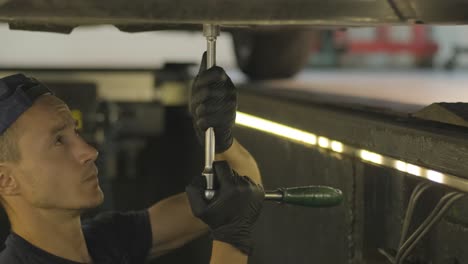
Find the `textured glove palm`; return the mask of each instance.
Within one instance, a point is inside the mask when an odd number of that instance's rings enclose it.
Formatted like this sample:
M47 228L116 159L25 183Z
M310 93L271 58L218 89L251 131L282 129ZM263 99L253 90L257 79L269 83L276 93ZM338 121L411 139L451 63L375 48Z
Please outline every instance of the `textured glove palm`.
M251 235L253 226L263 206L264 194L263 188L255 183L249 178L245 176L240 176L234 171L229 166L226 161L220 161L213 164L215 179L217 179L216 194L212 200L208 201L204 198L204 193L206 182L203 176L198 176L194 178L191 184L186 187L186 191L189 199L192 210L195 216L199 218L209 226L212 232L213 239L228 243L236 247L244 253L250 255L253 245Z
M237 104L237 95L235 86L222 68L216 66L206 70L206 53L204 53L199 72L193 83L190 99L190 111L192 115L195 131L200 142L203 146L205 139L205 132L210 126L214 128L216 142L215 147L216 153L221 153L227 150L233 144L233 138L231 130L235 123Z

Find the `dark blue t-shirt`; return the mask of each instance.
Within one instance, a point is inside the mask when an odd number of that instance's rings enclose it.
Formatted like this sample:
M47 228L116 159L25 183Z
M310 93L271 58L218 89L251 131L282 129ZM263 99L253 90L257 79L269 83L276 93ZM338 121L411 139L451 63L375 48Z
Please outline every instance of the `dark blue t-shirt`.
M93 264L139 264L144 262L148 255L152 242L151 227L147 210L143 211L122 213L114 212L103 213L88 221L84 222L83 227L83 231L89 252L93 260ZM80 264L77 262L71 261L51 254L31 244L17 234L11 233L5 242L6 247L0 254L0 264Z

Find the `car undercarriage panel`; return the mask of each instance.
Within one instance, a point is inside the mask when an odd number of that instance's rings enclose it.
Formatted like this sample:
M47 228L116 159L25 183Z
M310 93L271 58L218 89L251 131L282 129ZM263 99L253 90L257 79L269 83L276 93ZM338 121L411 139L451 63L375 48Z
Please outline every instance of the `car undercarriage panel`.
M401 24L416 23L439 24L463 24L468 22L468 1L464 0L310 0L257 0L253 1L213 0L200 0L196 1L188 0L107 0L95 1L91 0L71 1L49 0L1 0L0 5L0 21L9 23L12 29L19 29L62 32L67 33L81 25L112 24L125 31L142 31L168 29L185 29L198 28L201 23L214 23L229 27L274 26L309 26L326 27L369 26L381 24Z

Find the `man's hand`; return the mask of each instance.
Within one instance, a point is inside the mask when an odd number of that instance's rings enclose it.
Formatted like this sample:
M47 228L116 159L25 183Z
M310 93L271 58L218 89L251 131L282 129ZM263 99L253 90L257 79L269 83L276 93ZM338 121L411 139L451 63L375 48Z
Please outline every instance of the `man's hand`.
M204 197L204 191L206 186L206 182L203 176L195 176L191 184L186 187L186 191L189 199L192 210L194 215L199 218L209 226L212 232L213 239L231 244L247 255L251 253L253 245L251 237L251 232L254 224L257 219L262 207L264 199L264 193L263 188L255 183L249 178L245 176L240 176L234 171L229 166L225 161L214 162L213 166L215 179L217 179L216 194L212 200L206 200Z
M204 144L206 129L213 126L216 138L216 159L228 161L223 163L215 163L215 185L218 193L211 202L204 201L204 192L206 184L205 179L200 173L187 188L186 193L170 197L155 204L149 209L153 239L152 256L159 256L182 246L208 231L207 223L213 232L213 237L217 240L213 244L213 259L220 260L211 263L245 263L246 259L242 252L250 253L252 246L250 235L252 226L256 219L262 206L264 195L263 189L248 178L238 176L230 167L243 175L247 175L257 183L261 183L261 176L254 158L250 154L238 141L233 139L230 129L234 126L237 107L237 97L235 87L222 68L216 67L206 70L206 55L204 55L199 73L193 84L190 101L190 110L192 114L194 127L200 143ZM238 249L225 244L227 243Z
M190 111L192 115L195 131L202 146L205 140L205 132L210 126L214 128L216 142L215 149L216 153L221 153L227 150L233 143L233 138L231 130L235 123L237 104L237 95L235 86L222 68L216 66L206 70L206 53L204 53L199 72L193 83L190 99Z

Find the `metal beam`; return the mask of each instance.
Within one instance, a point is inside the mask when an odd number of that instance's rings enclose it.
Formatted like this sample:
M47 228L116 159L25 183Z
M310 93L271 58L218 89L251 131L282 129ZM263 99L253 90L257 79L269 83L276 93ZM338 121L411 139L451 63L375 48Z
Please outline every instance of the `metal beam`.
M468 180L468 162L463 162L468 160L468 130L464 128L448 125L380 112L368 111L357 108L348 108L338 105L327 105L314 101L304 93L295 92L279 93L270 91L266 89L261 89L261 85L255 83L255 87L245 86L241 87L239 110L245 112L284 124L343 142L347 145L371 151L400 160L463 178Z

